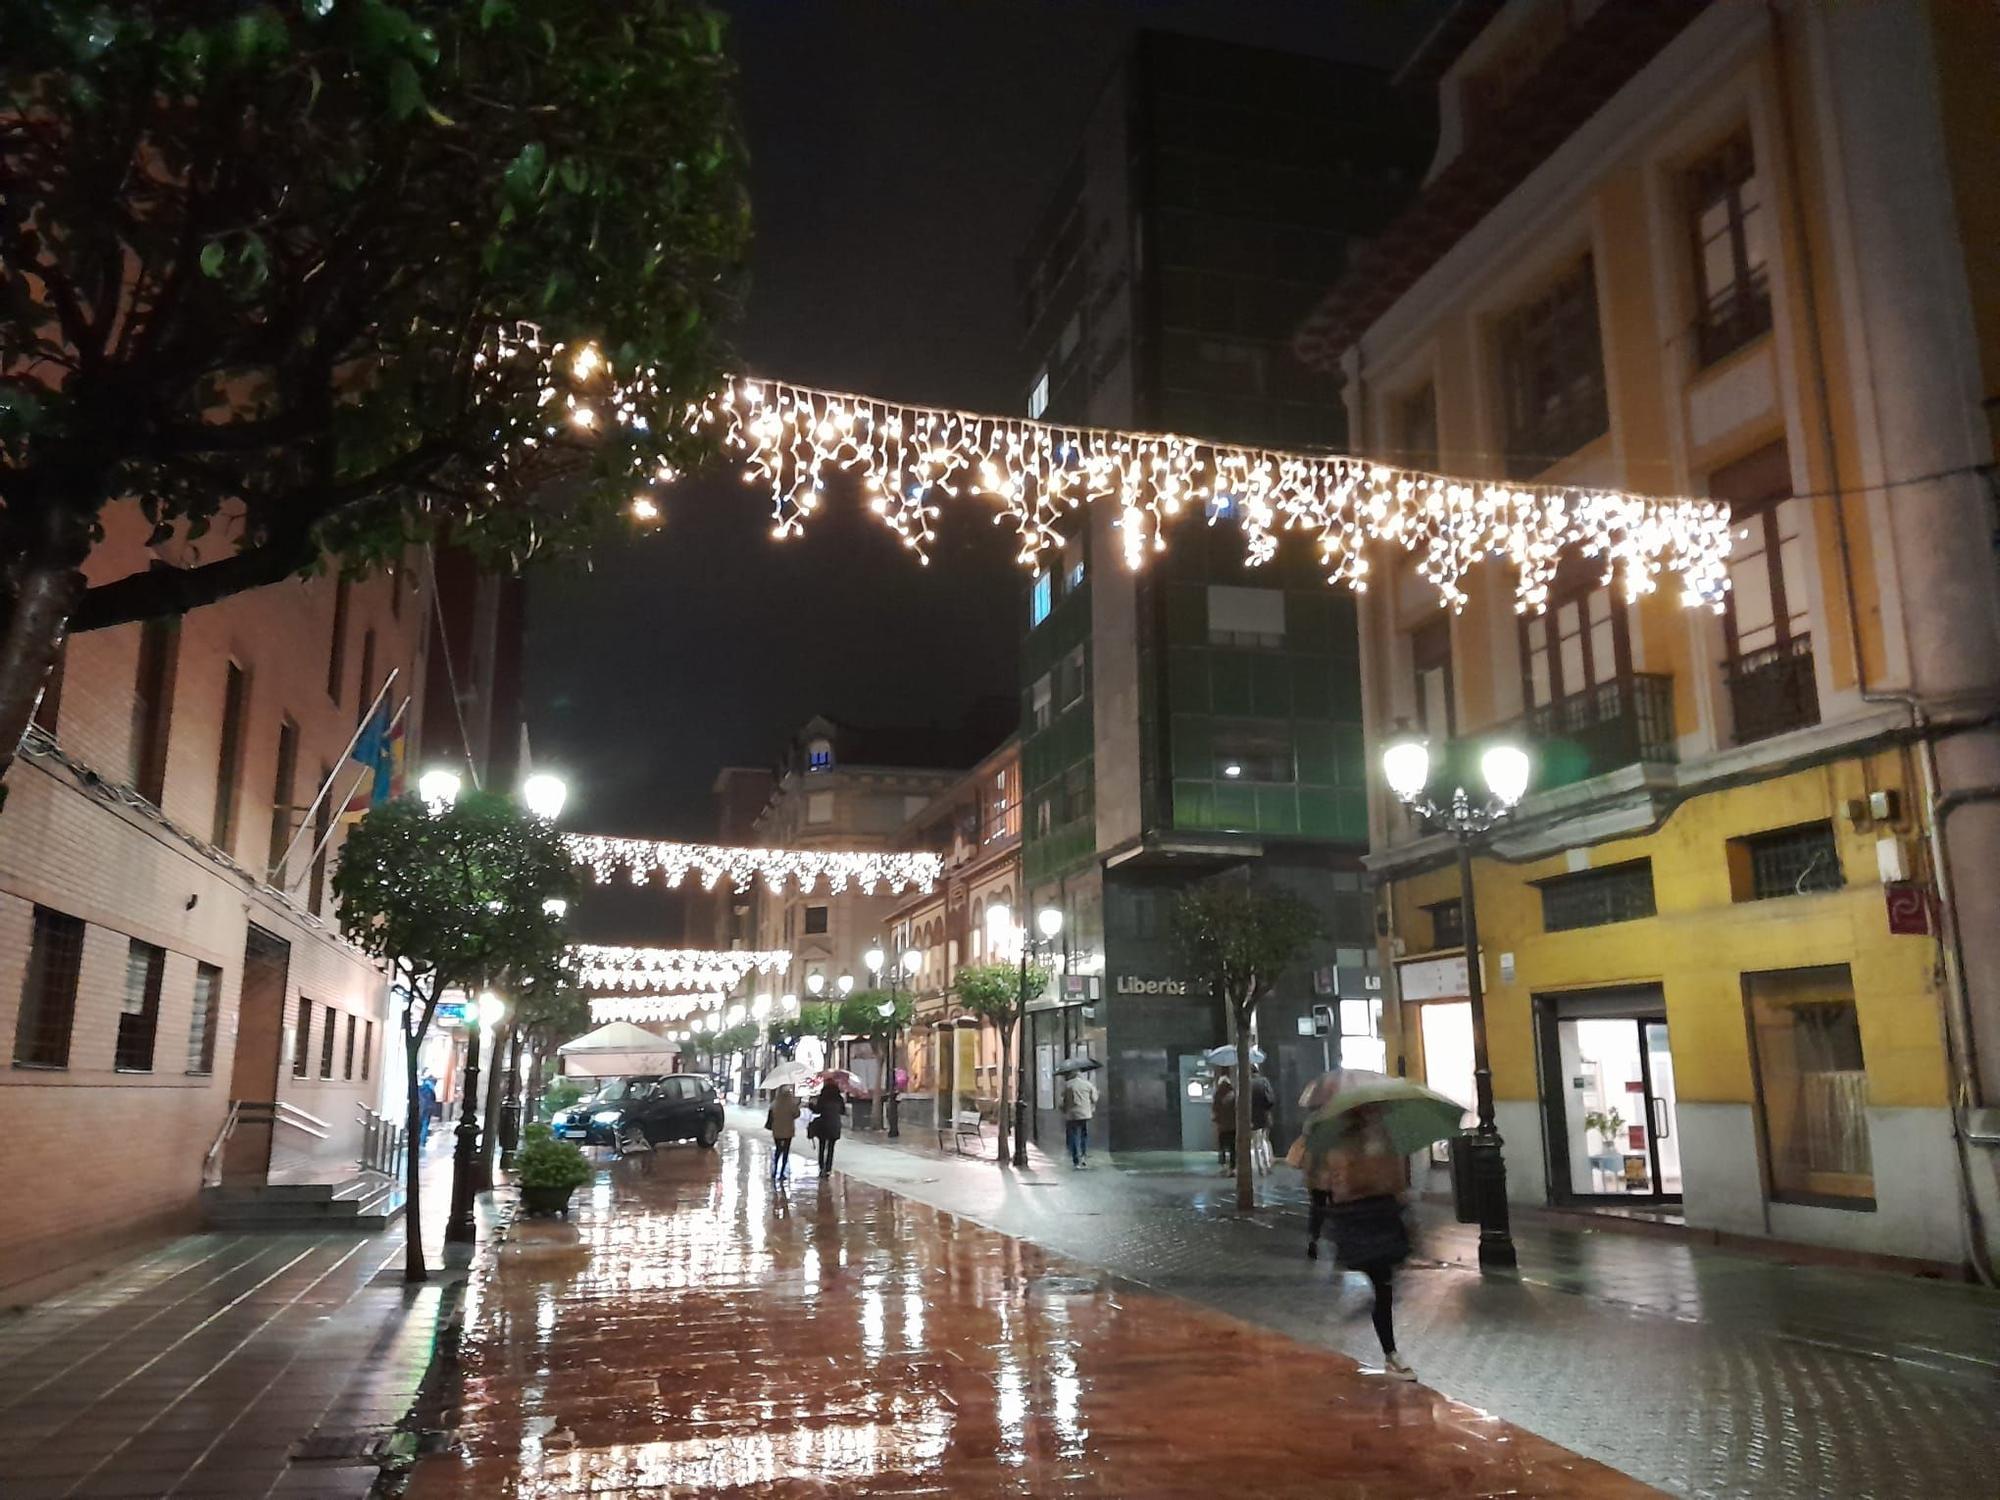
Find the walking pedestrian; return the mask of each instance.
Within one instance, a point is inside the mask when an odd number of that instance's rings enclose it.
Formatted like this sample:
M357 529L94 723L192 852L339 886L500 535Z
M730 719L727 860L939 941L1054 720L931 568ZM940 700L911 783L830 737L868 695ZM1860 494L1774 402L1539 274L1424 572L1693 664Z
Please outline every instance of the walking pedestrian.
M1222 1176L1234 1173L1236 1162L1236 1090L1231 1074L1225 1070L1220 1075L1212 1101L1211 1111L1218 1142L1218 1158L1222 1165Z
M830 1173L846 1110L846 1102L837 1085L829 1079L814 1102L814 1128L817 1132L818 1168L822 1178Z
M784 1085L779 1088L767 1113L766 1126L772 1135L773 1151L771 1174L774 1181L788 1181L790 1151L794 1139L801 1105L790 1085Z
M1275 1105L1275 1090L1266 1076L1254 1072L1254 1066L1251 1075L1251 1107L1252 1129L1251 1147L1254 1170L1260 1175L1269 1175L1273 1167L1270 1133Z
M1081 1169L1087 1166L1089 1122L1093 1119L1098 1090L1086 1072L1076 1072L1065 1079L1061 1095L1061 1104L1065 1120L1066 1140L1074 1168Z
M1411 1252L1402 1199L1406 1183L1406 1163L1384 1133L1374 1110L1365 1107L1354 1112L1354 1121L1339 1146L1308 1156L1307 1180L1311 1193L1308 1258L1317 1259L1321 1230L1329 1229L1339 1265L1365 1275L1374 1293L1372 1320L1383 1351L1386 1373L1402 1380L1415 1380L1415 1372L1398 1354L1393 1325L1393 1286L1395 1271Z
M418 1147L420 1151L427 1145L433 1119L438 1112L438 1097L435 1078L426 1072L421 1078L418 1089Z

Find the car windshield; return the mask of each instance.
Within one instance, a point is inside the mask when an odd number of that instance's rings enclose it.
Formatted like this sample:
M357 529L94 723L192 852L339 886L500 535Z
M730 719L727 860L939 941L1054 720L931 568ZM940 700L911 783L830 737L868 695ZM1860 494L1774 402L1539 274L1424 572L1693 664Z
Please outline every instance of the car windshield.
M605 1083L589 1102L593 1104L602 1104L619 1102L633 1096L631 1091L637 1080L626 1078L616 1078Z

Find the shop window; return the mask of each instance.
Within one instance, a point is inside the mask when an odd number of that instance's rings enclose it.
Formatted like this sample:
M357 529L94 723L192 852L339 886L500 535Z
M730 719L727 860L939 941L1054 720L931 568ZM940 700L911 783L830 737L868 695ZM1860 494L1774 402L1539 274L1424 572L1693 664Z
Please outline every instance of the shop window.
M822 935L827 933L829 928L829 907L822 904L804 907L803 926L803 933L807 935Z
M1750 1021L1767 1173L1773 1199L1866 1209L1875 1207L1867 1115L1867 1077L1850 970L1840 965L1745 975L1743 980Z
M1296 780L1292 744L1288 734L1280 730L1218 727L1211 740L1214 775L1222 780L1270 783L1288 783Z
M1817 822L1748 836L1730 841L1730 864L1734 899L1740 901L1762 900L1837 890L1845 884L1831 822Z
M1464 946L1463 909L1461 899L1455 898L1425 905L1422 909L1430 918L1432 937L1432 947L1438 949Z
M310 1039L313 1009L313 1002L301 996L299 1007L297 1026L293 1040L292 1077L300 1079L308 1078L310 1062Z
M36 905L29 956L24 977L20 1010L17 1018L14 1059L17 1066L67 1068L80 971L85 925L81 919Z
M1539 883L1545 931L1554 932L1604 925L1654 916L1657 910L1649 860L1638 861L1560 876Z
M1749 134L1745 129L1693 167L1686 175L1687 214L1692 246L1696 300L1696 355L1701 366L1712 364L1770 330L1772 319L1764 237L1766 220L1762 191Z
M1456 735L1450 620L1441 612L1412 632L1411 639L1418 721L1424 733L1434 740L1448 740Z
M1220 646L1280 649L1285 645L1285 618L1283 590L1213 585L1207 589L1208 638L1211 644Z
M188 1043L186 1071L194 1075L207 1075L213 1072L217 1030L219 1025L222 971L214 965L199 962L196 969Z
M114 1066L120 1071L148 1072L152 1071L165 960L165 950L133 938L129 944L124 996L118 1020Z
M1519 479L1536 475L1601 435L1608 429L1608 410L1592 258L1587 255L1536 298L1503 318L1497 331L1508 477Z

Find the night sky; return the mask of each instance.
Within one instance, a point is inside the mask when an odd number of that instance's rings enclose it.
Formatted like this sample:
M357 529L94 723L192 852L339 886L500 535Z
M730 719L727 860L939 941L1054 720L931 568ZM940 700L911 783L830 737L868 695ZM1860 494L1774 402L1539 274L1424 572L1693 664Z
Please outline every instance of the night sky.
M1440 7L1400 0L938 1L730 0L755 214L755 249L745 317L733 336L741 368L816 384L1010 413L1022 407L1025 385L1013 293L1015 259L1070 159L1084 119L1134 29L1149 26L1322 55L1389 63L1402 57ZM539 573L531 584L527 695L534 755L571 778L569 826L585 831L696 837L713 832L707 791L719 766L770 763L790 731L817 711L861 724L955 722L977 697L1015 693L1021 581L1005 537L980 505L946 528L932 566L919 569L881 524L852 506L828 505L802 539L779 545L768 536L768 500L727 473L683 482L668 497L668 522L654 535L598 554L589 572Z

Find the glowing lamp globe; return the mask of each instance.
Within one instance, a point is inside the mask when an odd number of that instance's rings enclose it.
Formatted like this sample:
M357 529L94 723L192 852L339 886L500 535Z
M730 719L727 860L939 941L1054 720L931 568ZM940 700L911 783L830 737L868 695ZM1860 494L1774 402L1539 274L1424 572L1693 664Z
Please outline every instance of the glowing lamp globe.
M1503 743L1494 745L1485 750L1481 763L1482 775L1489 789L1498 800L1509 807L1517 804L1525 794L1530 777L1531 766L1527 753L1517 745Z
M855 983L853 976L849 974L842 974L836 982L840 994L844 997L852 991Z
M878 945L872 947L863 954L863 962L872 975L879 975L885 963L885 954L882 948Z
M1430 756L1427 744L1420 738L1403 738L1390 743L1383 752L1382 765L1385 778L1394 794L1404 802L1420 796L1429 780Z
M817 996L823 992L825 985L825 979L822 974L816 972L806 976L806 987L812 995Z
M889 1019L894 1015L895 1007L893 1001L885 1000L877 1006L877 1014L884 1019Z
M902 954L900 962L904 973L909 976L915 976L923 964L923 956L918 950L909 950Z
M418 779L419 798L432 813L440 812L454 804L462 782L457 773L447 768L438 767L425 771Z
M549 772L536 772L523 781L520 791L522 802L535 817L551 822L559 816L566 800L567 788L563 779Z
M1063 925L1063 914L1059 909L1052 907L1045 907L1037 914L1037 925L1044 939L1054 939L1060 932Z

